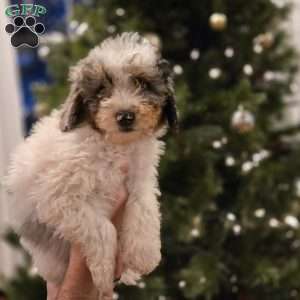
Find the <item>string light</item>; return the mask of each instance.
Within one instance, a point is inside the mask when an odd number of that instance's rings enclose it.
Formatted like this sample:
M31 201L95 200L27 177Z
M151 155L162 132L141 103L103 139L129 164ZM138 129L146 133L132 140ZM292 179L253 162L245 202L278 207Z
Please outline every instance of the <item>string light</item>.
M115 12L117 16L121 17L125 15L126 12L125 9L120 7L121 8L117 8Z
M191 230L190 234L192 237L196 237L195 238L200 236L200 233L198 229L196 228L195 228Z
M107 26L107 31L111 34L113 34L116 30L117 29L115 25L111 25Z
M252 158L255 163L259 163L265 159L269 157L270 157L270 152L268 150L264 150L264 149L259 152L254 154L253 154Z
M258 167L262 161L268 158L269 156L270 158L270 152L266 150L261 150L261 151L252 155L252 159L255 167Z
M59 44L64 42L66 38L65 34L62 33L57 31L53 31L55 32L50 33L43 37L43 42L49 44ZM70 28L72 32L74 30ZM77 20L76 22L78 23Z
M212 79L217 79L221 76L222 72L221 69L217 68L213 68L209 70L209 77Z
M183 72L183 68L179 65L175 65L173 68L174 73L178 75L181 75Z
M141 289L144 289L146 287L146 283L143 281L142 281L138 283L138 287Z
M201 285L202 284L204 284L208 281L207 280L204 276L202 276L199 281Z
M264 217L266 213L265 209L261 208L260 208L256 210L255 211L254 213L255 217L259 218L263 218Z
M88 28L89 27L88 23L84 22L82 23L78 26L76 30L76 34L78 34L80 36L84 34Z
M246 64L243 68L243 72L247 75L249 76L253 75L253 68L250 64Z
M236 221L236 217L233 213L228 213L227 215L227 219L230 221L234 221L232 222Z
M228 156L228 158L227 156L225 162L226 166L229 166L230 167L235 165L235 160L232 156Z
M242 172L246 174L247 173L248 173L252 170L254 166L253 162L249 161L247 161L243 163L242 166Z
M264 80L266 81L270 81L274 80L275 76L274 72L270 71L266 71L264 74Z
M291 227L297 229L299 226L299 221L295 216L289 215L285 217L284 222Z
M197 49L193 49L190 53L190 58L193 60L198 60L200 56L200 51Z
M212 144L213 148L218 149L222 147L222 142L220 141L214 141Z
M227 58L232 58L234 56L235 52L233 48L229 47L227 48L226 48L224 53Z
M269 222L270 227L276 228L279 227L280 223L276 218L271 218Z
M71 20L69 24L69 28L72 30L74 30L78 27L79 23L77 20Z
M239 235L241 233L241 229L242 229L240 225L238 224L237 224L233 226L233 230L236 235Z
M263 51L263 47L259 44L255 43L257 44L254 44L253 49L254 52L258 54L261 54Z
M44 58L48 56L50 52L50 48L49 47L44 45L45 46L40 46L38 49L38 53L39 57Z
M273 81L283 82L287 80L288 79L288 75L286 73L280 72L266 71L264 74L264 80L268 82Z
M181 280L178 285L180 289L181 288L182 289L186 287L186 281L182 280Z

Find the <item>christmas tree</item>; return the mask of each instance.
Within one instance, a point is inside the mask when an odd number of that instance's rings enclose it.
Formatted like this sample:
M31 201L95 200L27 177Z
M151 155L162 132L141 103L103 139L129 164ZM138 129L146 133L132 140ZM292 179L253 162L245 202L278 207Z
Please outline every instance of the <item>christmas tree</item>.
M48 63L49 72L53 80L52 84L36 87L40 101L50 109L57 107L65 98L68 92L68 68L86 55L89 50L107 37L125 31L138 31L161 49L164 56L173 64L178 108L180 113L180 133L176 136L166 136L167 152L160 166L161 197L163 220L162 234L163 244L163 260L159 268L136 287L119 287L116 292L115 299L179 300L196 299L233 300L275 300L300 299L300 234L298 218L300 214L299 198L300 151L294 136L300 126L280 126L286 101L295 88L293 81L297 68L295 51L289 44L283 22L288 15L290 4L283 0L200 0L167 0L156 2L148 0L91 0L82 5L75 6L69 25L69 29L62 42L43 45L38 52Z

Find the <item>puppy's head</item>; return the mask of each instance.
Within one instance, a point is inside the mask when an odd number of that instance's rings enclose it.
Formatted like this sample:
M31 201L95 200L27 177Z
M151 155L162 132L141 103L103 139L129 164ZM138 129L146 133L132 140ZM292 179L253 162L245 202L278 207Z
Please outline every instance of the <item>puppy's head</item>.
M87 121L109 141L115 143L130 143L143 136L152 135L167 123L172 130L177 129L177 115L174 96L173 81L171 77L171 70L167 61L163 59L157 49L137 33L125 33L119 36L105 40L102 44L91 51L88 56L80 61L70 72L71 88L70 93L63 107L60 126L63 131L71 131L82 122Z

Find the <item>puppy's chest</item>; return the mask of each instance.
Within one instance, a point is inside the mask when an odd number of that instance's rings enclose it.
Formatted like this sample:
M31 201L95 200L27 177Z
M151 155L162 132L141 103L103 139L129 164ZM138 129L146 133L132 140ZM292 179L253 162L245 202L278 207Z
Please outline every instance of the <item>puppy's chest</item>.
M92 181L94 182L91 195L90 200L95 209L100 209L105 212L109 214L117 207L120 205L118 195L123 193L125 188L127 188L127 184L134 168L134 162L133 162L130 154L124 153L118 154L120 153L110 153L109 155L98 157L93 163L93 169L94 169Z

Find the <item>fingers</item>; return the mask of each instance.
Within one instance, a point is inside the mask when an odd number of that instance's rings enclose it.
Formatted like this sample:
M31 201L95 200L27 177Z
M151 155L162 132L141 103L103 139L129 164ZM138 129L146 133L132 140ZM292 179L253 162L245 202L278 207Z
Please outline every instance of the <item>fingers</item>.
M76 244L74 244L71 248L70 254L69 265L67 271L66 276L69 276L70 279L74 280L74 279L81 282L88 282L91 276L90 272L86 264L86 260L83 254L82 253L80 245Z
M73 245L71 249L70 256L69 264L63 283L59 292L56 300L75 299L77 296L77 299L91 299L91 296L95 293L95 289L91 275L91 274L86 264L85 258L82 254L80 245Z
M82 253L81 246L78 244L73 244L70 251L70 256L69 267L73 267L78 265L79 266L84 267L86 266L86 262L83 254Z

